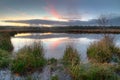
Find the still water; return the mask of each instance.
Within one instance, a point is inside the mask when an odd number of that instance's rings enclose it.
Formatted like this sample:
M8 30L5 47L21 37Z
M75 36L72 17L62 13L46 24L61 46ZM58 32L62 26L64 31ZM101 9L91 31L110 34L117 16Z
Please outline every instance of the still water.
M43 45L45 52L45 58L52 58L61 59L64 54L64 51L66 47L66 45L70 44L74 46L74 49L75 47L78 51L80 55L81 59L83 62L87 62L88 61L86 53L87 51L87 49L92 42L100 40L102 37L103 39L103 34L74 34L58 33L28 33L26 34L18 34L11 38L12 43L14 47L14 52L17 52L18 50L26 45L31 45L32 43L41 41ZM119 46L120 44L120 35L115 35L109 34L115 38L115 42L116 46Z

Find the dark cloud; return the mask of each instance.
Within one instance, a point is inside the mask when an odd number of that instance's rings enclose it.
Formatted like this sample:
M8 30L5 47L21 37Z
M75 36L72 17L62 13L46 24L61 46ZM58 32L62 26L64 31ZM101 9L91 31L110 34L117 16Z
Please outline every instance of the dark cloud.
M4 22L11 22L20 23L24 23L32 25L40 25L38 24L45 25L43 24L50 25L66 25L67 23L68 22L61 21L57 21L47 20L37 19L34 19L30 20L21 20L15 21L9 20Z
M70 26L79 25L77 26L82 25L97 25L97 19L94 19L89 21L85 21L73 20L67 21L69 22L63 21L57 21L45 20L37 19L34 19L30 20L21 20L15 21L11 20L7 21L4 22L9 22L20 23L24 23L32 25L41 25L39 24L44 25L54 25L52 26L57 25L62 25L60 26L65 25L69 25L67 26L72 25ZM120 17L116 17L114 18L110 18L108 21L108 25L120 25Z

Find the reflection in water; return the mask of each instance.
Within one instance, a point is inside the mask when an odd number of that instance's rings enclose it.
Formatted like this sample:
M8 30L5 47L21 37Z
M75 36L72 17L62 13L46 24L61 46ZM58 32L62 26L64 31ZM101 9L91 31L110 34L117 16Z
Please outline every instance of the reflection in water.
M32 34L30 33L25 33L27 34L22 33L20 34L15 35L15 37L18 36L30 36Z
M102 34L54 34L56 33L52 34L41 34L37 33L31 34L32 33L28 34L16 35L16 36L11 38L11 40L13 44L14 48L14 52L18 51L18 50L26 45L31 45L34 41L37 42L41 41L43 44L45 51L45 57L47 58L51 58L53 57L59 59L63 57L61 56L63 56L66 45L70 43L77 49L81 56L81 58L83 62L87 62L88 61L87 58L86 51L87 53L87 48L91 42L100 40L103 36ZM12 75L11 71L7 70L0 70L0 80L11 80L9 79L13 80L14 77L14 80L20 80L24 79L24 77L20 77ZM41 73L36 73L36 72L31 76L35 76L36 78L40 78L41 80L45 80L47 77L47 80L49 76L49 72L48 68L50 67L46 66L43 70L43 72ZM119 46L120 48L120 36L119 34L117 35L113 35L115 38L115 42L116 46ZM67 78L68 80L68 77Z
M45 50L45 57L47 58L51 58L53 57L58 59L62 58L63 54L64 56L64 51L66 47L66 45L70 43L77 49L81 56L81 60L84 62L88 61L87 60L87 56L86 54L88 45L92 42L95 41L99 40L95 37L91 37L94 35L80 34L54 34L56 33L52 34L44 34L35 33L30 35L29 35L22 37L24 36L16 36L11 39L12 42L14 47L14 52L18 51L18 50L26 45L29 45L33 43L33 42L37 42L41 41L43 44L43 46ZM43 35L45 35L46 36L45 39ZM39 36L40 38L40 39L38 38ZM36 38L37 36L37 40Z

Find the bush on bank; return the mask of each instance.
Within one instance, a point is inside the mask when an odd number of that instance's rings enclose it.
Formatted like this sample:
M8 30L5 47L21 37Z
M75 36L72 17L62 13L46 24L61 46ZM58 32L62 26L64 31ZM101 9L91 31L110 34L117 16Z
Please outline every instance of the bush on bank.
M107 62L108 63L112 61L114 57L118 57L116 56L120 55L120 49L119 48L115 46L114 41L114 39L112 37L108 36L104 36L104 38L97 42L92 43L88 48L87 50L87 54L89 59L90 60L94 62L98 62L102 63Z
M46 62L45 58L44 57L44 51L43 47L41 43L35 43L29 46L26 46L18 51L16 54L18 55L16 57L12 62L11 68L12 72L22 74L20 75L24 74L28 74L33 72L37 70L43 70L41 69L45 66Z

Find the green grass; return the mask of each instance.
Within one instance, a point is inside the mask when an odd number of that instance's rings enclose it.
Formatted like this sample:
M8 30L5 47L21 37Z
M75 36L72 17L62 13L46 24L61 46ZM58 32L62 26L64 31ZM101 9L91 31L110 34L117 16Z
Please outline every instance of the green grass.
M108 63L112 61L113 60L113 56L118 56L116 55L120 54L120 49L115 46L113 38L109 36L104 36L104 38L97 42L92 43L88 48L87 50L87 54L89 59L94 62L98 62L102 63L107 62Z
M80 63L80 56L78 52L73 46L69 45L66 47L65 53L64 51L64 55L62 61L65 66L74 65L76 65Z
M16 58L12 61L11 69L13 73L19 73L21 75L26 74L30 74L35 71L38 70L42 70L42 69L46 63L46 61L44 57L44 51L43 47L41 43L34 43L33 45L27 46L26 46L18 51Z
M12 51L13 50L13 46L11 42L9 33L0 33L0 49L8 51Z
M6 68L9 67L10 61L11 63L10 53L6 51L0 49L0 69Z
M120 78L115 72L113 66L112 66L108 64L89 64L91 65L87 64L79 64L81 65L70 66L68 69L69 74L71 75L73 80L120 80Z

